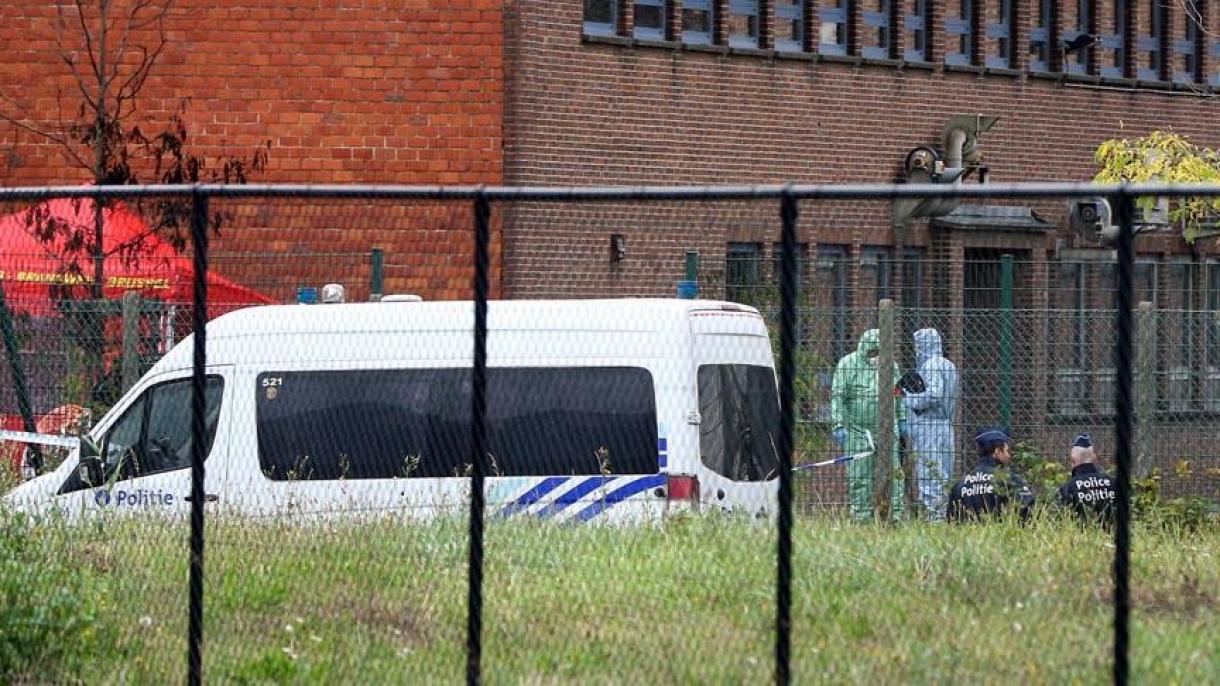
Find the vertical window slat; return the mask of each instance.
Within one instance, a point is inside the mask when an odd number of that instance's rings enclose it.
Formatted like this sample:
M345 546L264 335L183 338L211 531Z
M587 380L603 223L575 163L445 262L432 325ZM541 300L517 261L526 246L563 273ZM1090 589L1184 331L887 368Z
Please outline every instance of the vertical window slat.
M988 41L988 53L985 64L989 68L1011 68L1013 64L1012 37L1012 0L999 0L994 7L996 14L988 23L986 27L986 37Z
M890 18L890 0L871 0L862 15L863 22L865 29L866 43L862 51L863 57L871 59L886 59L891 57Z
M974 0L958 0L950 5L950 14L945 19L945 31L948 44L945 60L948 65L964 66L973 64L974 33L973 28Z
M1030 72L1045 73L1051 70L1050 30L1052 19L1052 5L1051 0L1039 0L1036 5L1036 10L1031 21L1029 45L1029 68Z
M1126 0L1115 0L1112 4L1111 33L1100 35L1099 40L1104 56L1101 61L1100 76L1107 78L1125 78L1125 62L1126 50L1125 41L1127 4Z
M759 0L730 0L728 23L728 39L730 47L745 48L760 48L759 11Z
M1139 60L1136 76L1139 80L1152 81L1160 81L1162 68L1161 59L1161 42L1163 29L1162 22L1162 5L1161 0L1145 0L1141 31L1136 41Z
M904 59L917 62L927 62L931 60L930 49L931 42L928 28L930 24L928 13L928 5L926 0L908 0L907 11L904 16L905 43L904 48Z
M775 39L774 46L776 50L786 52L805 52L805 11L807 0L801 0L797 2L777 2L775 6Z

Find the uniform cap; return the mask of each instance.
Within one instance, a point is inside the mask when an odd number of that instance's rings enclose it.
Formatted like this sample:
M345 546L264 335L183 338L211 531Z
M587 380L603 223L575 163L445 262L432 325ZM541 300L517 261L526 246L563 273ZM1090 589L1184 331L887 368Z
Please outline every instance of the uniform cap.
M977 446L980 451L984 451L998 443L1011 443L1011 439L1004 431L996 429L989 429L981 432L974 438Z
M1072 444L1072 447L1090 448L1094 445L1092 438L1088 433L1081 433L1076 436Z

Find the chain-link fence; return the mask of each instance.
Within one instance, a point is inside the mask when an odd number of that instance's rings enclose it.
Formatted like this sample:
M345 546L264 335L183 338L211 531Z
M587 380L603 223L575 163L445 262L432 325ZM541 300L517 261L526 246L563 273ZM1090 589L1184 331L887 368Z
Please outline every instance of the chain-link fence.
M6 217L37 244L3 266L5 338L3 404L11 465L28 441L43 440L41 474L5 497L6 577L14 601L0 673L15 680L138 682L209 678L224 682L552 682L920 681L996 674L996 658L945 637L943 652L920 648L939 621L954 635L1012 630L1009 608L1060 602L1065 589L1013 596L1002 583L979 628L961 622L959 586L987 568L1011 582L1016 570L1001 538L972 551L956 530L913 523L944 518L950 485L976 466L978 431L996 426L1014 438L1015 464L1047 502L1067 475L1072 437L1091 433L1103 467L1116 468L1118 552L1113 586L1090 586L1115 601L1115 674L1127 674L1128 493L1133 480L1157 479L1164 497L1218 497L1220 440L1213 427L1220 394L1220 264L1130 260L1132 280L1120 281L1124 261L1107 251L1057 256L1042 233L984 241L930 224L893 245L872 223L904 189L467 189L206 187L189 189L3 190ZM99 256L87 238L98 226L90 201L45 200L56 195L107 198L102 221L143 222L157 236L159 200L184 202L194 230L169 252L134 244ZM1109 578L1106 540L1052 521L1031 525L1030 540L1091 551L1046 564L1057 572ZM1151 678L1208 673L1215 659L1183 659L1169 672L1159 654L1135 665ZM1174 560L1206 606L1216 573L1200 555ZM1106 667L1049 651L1049 672L1095 681ZM1159 636L1192 630L1184 655L1220 631L1214 622L1188 626L1158 618ZM1141 335L1122 337L1114 297L1134 282L1131 313ZM1091 607L1074 630L1101 636L1108 616ZM880 520L886 510L909 527L854 528L843 519ZM935 592L937 609L893 604L893 586L904 599ZM1006 189L1014 197L1085 193L1068 187ZM900 659L856 661L880 642L892 644ZM1026 623L1032 641L1054 642L1051 621ZM1028 678L1037 671L1019 664L999 667L1000 677ZM87 432L77 447L55 435ZM1115 405L1123 378L1136 382Z
M950 480L971 463L975 452L974 435L987 426L1004 427L1035 456L1066 465L1072 437L1083 432L1100 437L1096 446L1106 464L1112 464L1115 382L1113 356L1115 311L1111 310L896 308L897 339L890 354L898 366L895 383L904 371L918 371L934 351L954 364L953 389L935 389L951 397L947 405L925 409L927 402L908 392L899 412L911 431L918 435L936 418L944 423L944 458L937 461ZM1220 392L1220 330L1214 310L1156 310L1144 302L1136 316L1146 334L1136 366L1137 470L1142 474L1159 473L1164 496L1218 497L1220 459L1211 431ZM832 432L843 420L832 413L835 367L858 348L862 334L877 326L879 307L798 308L801 336L797 344L798 460L815 461L838 454ZM847 506L846 465L834 465L798 476L797 505L806 511ZM938 344L921 359L915 335L920 329L932 329ZM753 293L740 299L756 304L776 329L778 309ZM901 436L901 461L920 462L913 437Z

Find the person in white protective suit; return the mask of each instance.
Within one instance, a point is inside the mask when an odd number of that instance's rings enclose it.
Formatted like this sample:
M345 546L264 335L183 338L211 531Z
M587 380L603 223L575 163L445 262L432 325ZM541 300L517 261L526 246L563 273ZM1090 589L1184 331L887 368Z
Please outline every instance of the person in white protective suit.
M939 521L943 519L947 489L953 478L954 466L955 437L953 424L958 397L959 379L956 365L943 356L942 335L934 328L923 328L913 334L916 356L916 366L923 388L915 393L908 389L904 394L904 402L908 410L909 436L908 459L915 459L916 471L915 476L921 503L929 521Z

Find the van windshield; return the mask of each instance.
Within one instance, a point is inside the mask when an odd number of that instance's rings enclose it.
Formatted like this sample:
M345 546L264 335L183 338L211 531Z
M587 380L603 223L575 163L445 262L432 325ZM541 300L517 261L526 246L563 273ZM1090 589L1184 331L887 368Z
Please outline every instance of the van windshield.
M125 410L123 414L108 430L103 439L101 453L104 463L105 478L129 479L189 468L192 462L192 380L188 378L161 383L147 389ZM220 375L207 376L204 394L204 433L203 454L206 461L215 436L222 402L224 381ZM82 490L90 486L82 481L77 470L73 469L59 490L60 494Z
M700 415L700 451L703 464L717 473L737 481L760 481L775 478L778 473L777 438L779 426L779 407L774 372L768 367L735 364L700 366L698 372L698 391Z

